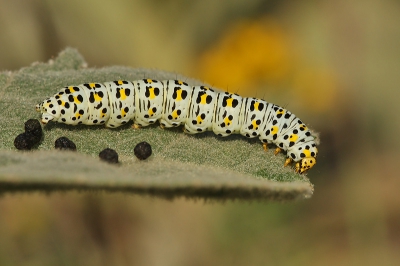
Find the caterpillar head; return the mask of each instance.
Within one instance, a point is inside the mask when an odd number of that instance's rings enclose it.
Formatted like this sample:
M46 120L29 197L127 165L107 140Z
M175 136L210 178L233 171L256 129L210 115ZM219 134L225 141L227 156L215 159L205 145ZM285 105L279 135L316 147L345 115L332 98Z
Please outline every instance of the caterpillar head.
M42 113L42 117L41 122L46 125L49 121L56 120L60 117L60 113L56 99L53 97L47 99L40 103L35 106L37 112L38 112Z
M299 161L295 164L295 170L296 172L301 174L307 171L313 167L316 163L316 158L314 157L306 157Z
M308 137L311 139L305 142L299 142L299 144L292 147L293 148L289 153L294 161L296 161L295 167L295 171L300 174L304 173L313 167L316 163L316 159L318 152L318 150L315 143L313 137Z

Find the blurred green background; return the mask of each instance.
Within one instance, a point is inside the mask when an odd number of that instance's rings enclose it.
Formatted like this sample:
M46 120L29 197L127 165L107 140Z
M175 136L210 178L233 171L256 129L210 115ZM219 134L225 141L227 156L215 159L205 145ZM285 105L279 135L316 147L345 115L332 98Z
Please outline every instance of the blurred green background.
M308 176L315 185L315 193L311 199L287 204L243 202L207 203L182 199L173 201L121 194L92 193L71 193L3 195L0 199L0 265L394 265L400 263L400 184L397 171L400 125L397 116L399 112L400 56L400 2L392 0L368 1L323 0L319 1L204 0L200 1L166 0L63 1L59 0L0 0L0 70L16 70L35 61L46 61L67 46L75 47L83 54L90 67L117 65L154 68L180 73L245 96L256 96L286 107L321 134L318 163Z

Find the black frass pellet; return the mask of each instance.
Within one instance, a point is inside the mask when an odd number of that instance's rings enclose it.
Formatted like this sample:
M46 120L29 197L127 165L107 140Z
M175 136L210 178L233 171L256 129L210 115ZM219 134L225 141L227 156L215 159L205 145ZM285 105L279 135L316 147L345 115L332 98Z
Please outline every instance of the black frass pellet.
M111 163L118 163L118 154L115 150L108 148L105 149L99 153L99 156L101 160Z
M35 145L40 142L41 139L43 134L42 129L40 122L36 119L30 119L25 122L25 132L20 134L16 137L14 141L14 145L17 149L22 150L29 150Z
M145 142L141 142L136 145L134 149L134 153L137 158L141 160L144 160L148 158L152 153L151 145L149 143Z
M38 143L41 139L43 134L41 124L40 126L40 122L36 119L30 119L25 122L25 133L32 135L32 141L35 141L33 142Z
M32 140L36 138L30 134L26 133L21 133L15 138L14 142L14 146L19 150L29 150L37 143Z
M61 150L67 150L76 151L76 146L73 141L70 140L66 137L59 137L55 142L55 148Z

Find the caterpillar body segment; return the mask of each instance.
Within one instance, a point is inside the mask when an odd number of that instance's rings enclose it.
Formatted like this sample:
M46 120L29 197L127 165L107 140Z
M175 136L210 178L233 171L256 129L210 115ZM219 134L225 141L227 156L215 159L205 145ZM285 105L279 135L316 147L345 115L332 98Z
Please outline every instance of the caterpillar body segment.
M164 97L163 112L160 121L160 125L165 128L176 127L186 123L187 116L189 111L189 107L191 96L192 91L192 87L186 83L181 81L175 80L169 80L164 83Z
M191 100L189 106L188 114L186 122L184 126L184 133L194 134L212 130L214 111L217 95L218 93L214 92L214 90L204 86L194 86L192 89Z
M214 133L220 136L224 137L233 134L239 133L242 123L242 116L241 115L243 98L236 94L232 94L227 92L221 93L218 93L216 102L214 115L212 129Z

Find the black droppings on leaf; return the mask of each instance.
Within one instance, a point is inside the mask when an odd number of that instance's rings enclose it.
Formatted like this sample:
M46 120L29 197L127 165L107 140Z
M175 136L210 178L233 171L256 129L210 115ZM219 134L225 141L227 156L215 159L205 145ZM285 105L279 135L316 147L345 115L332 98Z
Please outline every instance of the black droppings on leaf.
M76 145L72 141L65 137L59 137L55 142L55 148L58 149L63 150L67 150L76 151Z
M145 142L141 142L136 145L134 149L134 153L137 158L141 160L144 160L148 158L152 153L151 145L149 143Z
M20 134L16 137L14 141L14 145L17 149L22 150L28 150L32 149L33 146L40 142L41 139L43 134L42 129L40 122L36 119L30 119L25 122L25 132Z
M15 138L14 142L14 146L19 150L29 150L38 142L35 142L36 137L28 133L21 133Z
M99 153L99 156L101 160L111 163L113 163L117 164L118 162L118 154L115 150L108 148L105 149Z
M34 143L36 144L37 143L41 140L43 134L42 129L42 128L39 121L36 119L30 119L25 122L25 133L32 135Z

